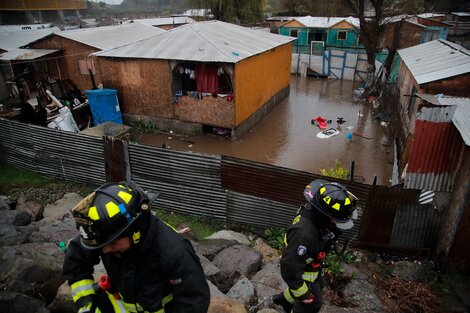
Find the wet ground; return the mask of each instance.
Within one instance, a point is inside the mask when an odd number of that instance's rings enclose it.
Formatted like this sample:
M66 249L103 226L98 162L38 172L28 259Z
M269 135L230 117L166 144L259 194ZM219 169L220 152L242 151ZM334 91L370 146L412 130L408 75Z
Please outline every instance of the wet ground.
M392 174L393 148L382 145L385 140L385 134L378 121L373 119L370 104L354 101L354 87L352 81L327 80L304 77L291 76L290 95L272 111L266 119L258 123L254 129L242 136L239 140L233 141L218 135L201 135L189 137L182 137L175 134L143 134L139 143L161 146L165 143L172 149L225 155L321 174L320 169L333 167L336 159L342 162L344 167L349 168L352 161L355 161L355 180L370 183L376 175L378 184L388 185ZM323 139L316 137L320 131L319 127L311 124L311 120L321 115L332 123L327 126L339 129L339 135ZM336 122L341 117L346 122L341 125ZM352 140L348 142L347 133L352 133Z

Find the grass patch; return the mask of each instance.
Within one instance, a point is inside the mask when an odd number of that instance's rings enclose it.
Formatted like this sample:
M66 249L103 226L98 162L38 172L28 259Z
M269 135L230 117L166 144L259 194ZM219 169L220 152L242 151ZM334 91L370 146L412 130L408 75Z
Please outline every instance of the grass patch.
M180 225L184 225L185 227L189 227L197 240L201 240L220 230L224 229L222 222L206 217L201 217L178 214L161 210L157 210L157 216L161 219L175 228L176 228Z
M38 174L34 172L23 169L2 164L0 167L0 184L7 185L36 185L47 184L53 181L48 178L43 177Z

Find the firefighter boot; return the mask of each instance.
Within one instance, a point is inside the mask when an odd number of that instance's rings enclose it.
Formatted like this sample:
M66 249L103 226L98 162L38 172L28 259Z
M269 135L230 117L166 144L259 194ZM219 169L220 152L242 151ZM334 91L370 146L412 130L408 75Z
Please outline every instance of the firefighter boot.
M293 305L286 300L282 292L279 294L273 295L273 297L272 299L274 304L282 306L284 310L286 313L290 313L292 311Z

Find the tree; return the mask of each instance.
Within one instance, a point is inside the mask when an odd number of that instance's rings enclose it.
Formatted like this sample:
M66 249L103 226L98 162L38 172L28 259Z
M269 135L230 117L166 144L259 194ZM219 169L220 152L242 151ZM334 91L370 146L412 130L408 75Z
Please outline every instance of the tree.
M210 6L211 12L214 16L214 19L227 22L238 22L242 24L248 24L264 20L263 19L263 10L264 0L212 0ZM201 0L189 0L190 5L197 8L201 8L202 3Z

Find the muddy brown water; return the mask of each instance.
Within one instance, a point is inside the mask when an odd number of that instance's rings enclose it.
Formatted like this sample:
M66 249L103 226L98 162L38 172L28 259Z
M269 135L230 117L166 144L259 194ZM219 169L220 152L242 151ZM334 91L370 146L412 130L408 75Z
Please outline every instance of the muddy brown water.
M271 112L268 117L261 121L250 131L235 141L216 135L209 134L185 137L174 134L143 134L139 143L160 146L165 143L173 149L231 156L319 174L321 169L333 167L336 159L343 163L344 167L349 168L352 161L355 162L355 180L371 183L375 175L378 183L388 185L392 172L393 148L382 145L386 138L383 130L378 121L373 119L370 104L354 101L354 86L352 81L329 80L292 76L290 82L290 95ZM321 139L316 136L321 130L310 121L319 115L332 122L327 127L340 128L339 134L329 138ZM346 122L340 125L336 122L340 116ZM348 143L347 132L352 133L352 140Z

